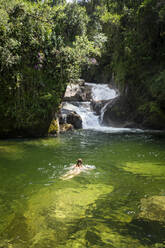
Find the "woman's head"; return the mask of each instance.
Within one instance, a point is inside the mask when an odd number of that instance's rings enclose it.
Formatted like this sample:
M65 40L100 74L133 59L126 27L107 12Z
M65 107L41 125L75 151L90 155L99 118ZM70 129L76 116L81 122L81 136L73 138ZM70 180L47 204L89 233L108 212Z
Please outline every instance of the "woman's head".
M77 166L81 166L82 164L82 159L78 159L76 164Z

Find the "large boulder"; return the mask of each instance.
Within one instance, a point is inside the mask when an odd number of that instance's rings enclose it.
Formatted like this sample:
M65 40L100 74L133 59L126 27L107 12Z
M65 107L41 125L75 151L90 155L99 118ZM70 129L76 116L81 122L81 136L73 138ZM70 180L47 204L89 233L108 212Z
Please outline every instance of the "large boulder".
M66 107L62 108L60 113L59 116L59 123L61 127L61 125L65 126L67 124L71 124L72 126L73 127L69 129L71 130L72 129L74 128L77 129L81 129L82 127L82 120L81 116L74 111L72 110L66 109L64 108Z
M79 116L76 112L72 111L73 112L70 112L67 116L66 122L70 124L72 124L75 129L81 129L82 127L82 120L80 116L80 114Z
M82 127L82 120L80 115L79 115L74 111L69 110L65 109L62 109L60 114L59 117L59 124L61 125L70 124L76 129L81 129Z
M131 107L128 103L126 98L122 96L119 96L111 100L109 100L109 102L106 106L105 110L102 117L102 124L109 126L128 127L134 127L135 125L132 118L132 112Z
M111 100L110 100L106 107L102 116L102 123L103 125L120 127L133 128L135 127L138 128L159 129L161 129L159 130L165 129L165 115L162 110L161 112L159 109L157 105L152 103L150 103L143 105L139 105L139 103L135 102L134 102L132 98L130 100L129 96L123 96L121 95ZM99 107L96 104L97 108L96 109Z
M64 97L63 101L90 101L92 97L91 94L91 87L87 85L81 84L69 84L67 87Z

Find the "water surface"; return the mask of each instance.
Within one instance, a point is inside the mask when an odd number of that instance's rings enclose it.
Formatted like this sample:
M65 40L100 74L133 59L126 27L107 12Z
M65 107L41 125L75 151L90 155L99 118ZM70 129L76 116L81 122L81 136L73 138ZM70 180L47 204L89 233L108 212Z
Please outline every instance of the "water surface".
M150 197L165 197L165 138L163 134L113 134L83 130L64 134L56 137L34 140L18 140L0 141L0 247L11 248L42 248L81 247L98 248L102 247L123 248L149 248L164 247L165 237L165 221L159 219L140 218L141 206L142 199L150 199ZM83 159L85 165L94 165L97 168L81 173L68 181L60 179L68 170L68 169L79 157Z

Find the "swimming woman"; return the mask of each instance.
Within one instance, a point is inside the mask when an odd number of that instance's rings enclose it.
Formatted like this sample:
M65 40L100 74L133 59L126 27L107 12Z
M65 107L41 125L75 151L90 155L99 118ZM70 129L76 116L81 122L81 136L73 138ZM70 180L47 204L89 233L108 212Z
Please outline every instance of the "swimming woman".
M75 167L82 168L83 167L82 163L82 159L78 159L76 164Z
M71 166L72 170L71 170L61 177L61 179L66 180L72 178L77 175L81 173L83 168L82 159L78 159L76 163L72 168Z

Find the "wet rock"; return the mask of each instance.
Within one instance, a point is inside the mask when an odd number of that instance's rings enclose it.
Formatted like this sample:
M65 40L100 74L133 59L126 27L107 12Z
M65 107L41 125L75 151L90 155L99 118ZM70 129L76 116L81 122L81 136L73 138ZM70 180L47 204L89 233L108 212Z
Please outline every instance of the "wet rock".
M152 221L156 221L165 222L165 196L151 196L153 197L145 198L141 199L140 212L138 216L138 218L143 219L151 220Z
M25 214L27 219L27 223L33 229L37 232L39 227L41 231L42 229L47 230L47 227L51 220L52 220L52 227L49 228L54 230L54 226L58 227L57 226L57 221L62 221L67 223L69 221L75 219L80 218L86 215L86 210L92 206L95 207L95 203L98 198L103 195L111 193L113 190L113 186L109 185L109 186L101 184L93 185L87 184L85 188L78 187L78 184L75 180L74 184L77 188L68 187L61 189L55 190L54 186L49 188L45 188L41 189L38 193L30 198L28 202L28 208ZM60 184L64 184L63 180ZM53 221L56 220L56 222ZM49 219L49 223L48 222Z
M71 83L73 84L77 84L81 86L84 86L85 82L85 80L83 79L79 79L75 80L72 80Z
M66 120L68 124L72 124L73 125L75 129L81 129L82 127L82 120L80 116L81 115L79 115L75 112L70 112L67 116Z
M72 124L64 123L66 124L61 124L60 127L60 132L64 133L62 132L64 132L73 130L74 128Z
M102 121L104 125L122 127L128 127L129 125L132 127L134 125L133 122L130 122L130 116L131 110L130 112L130 107L127 102L126 98L124 97L119 96L109 101L109 102L106 107L105 111L103 115Z
M59 128L60 130L59 125L59 120L57 119L53 119L49 127L48 134L51 135L59 133Z
M67 122L67 114L68 116L71 111L71 110L64 109L62 108L60 113L59 116L59 123L60 125L68 123Z
M63 108L62 110L61 108L61 113L59 115L59 123L61 127L60 129L63 131L66 129L68 130L69 127L69 131L70 130L74 128L77 129L81 129L82 127L82 120L80 116L81 115L78 115L75 111L69 110ZM72 126L65 125L68 124Z
M108 101L109 103L109 99L107 102L107 100L103 100L101 101L92 101L91 104L93 111L95 111L96 114L99 115L101 114L101 110L105 105L105 103L106 105Z
M163 111L159 109L159 106L155 105L157 104L149 103L146 105L139 105L139 103L133 101L135 100L128 95L120 95L114 99L110 100L108 105L106 107L105 111L103 115L102 122L103 125L120 127L129 128L141 128L154 129L161 130L165 129L165 115Z
M92 97L91 96L91 87L86 85L84 87L84 84L69 84L67 87L64 97L63 101L90 101Z
M129 122L125 122L123 125L124 128L133 128L137 127L137 124L133 121L127 121Z

